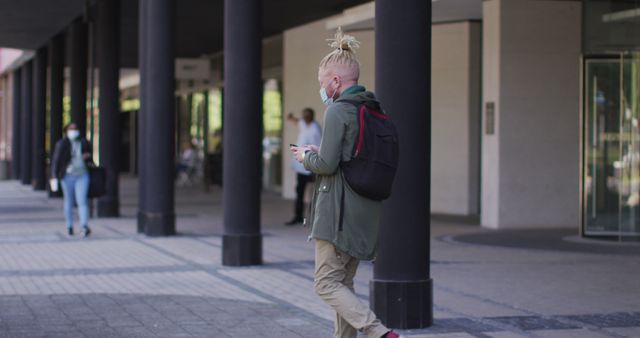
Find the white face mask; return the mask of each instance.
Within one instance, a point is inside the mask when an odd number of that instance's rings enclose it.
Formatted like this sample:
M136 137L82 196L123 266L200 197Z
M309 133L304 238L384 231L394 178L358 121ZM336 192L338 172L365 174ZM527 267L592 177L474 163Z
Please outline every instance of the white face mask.
M331 104L333 100L332 98L329 98L324 87L322 87L319 92L322 102L327 106Z
M73 140L79 137L79 131L77 130L72 129L67 131L67 137L72 140Z
M325 88L323 86L320 90L320 96L324 104L328 106L329 105L333 103L333 97L335 94L335 90L334 92L331 96L331 97L328 96Z

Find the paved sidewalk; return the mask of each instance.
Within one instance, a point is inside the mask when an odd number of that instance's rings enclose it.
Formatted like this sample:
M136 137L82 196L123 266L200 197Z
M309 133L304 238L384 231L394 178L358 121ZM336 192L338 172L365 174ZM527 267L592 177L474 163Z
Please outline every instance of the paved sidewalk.
M221 193L216 186L207 194L196 188L179 188L177 192L178 236L167 238L149 238L135 233L136 181L125 177L122 181L122 219L91 219L93 234L89 239L65 236L61 200L48 198L14 181L0 182L0 337L182 337L331 337L333 312L313 293L313 243L306 241L307 229L300 227L284 227L281 222L290 218L291 203L266 192L263 197L264 266L237 269L220 265L222 220ZM410 337L640 337L640 255L635 244L620 245L613 251L600 249L603 244L584 242L580 250L537 247L519 248L513 244L523 237L501 235L502 242L483 240L490 231L473 226L434 222L433 229L431 270L434 281L435 325L428 329L402 332ZM368 283L372 275L372 263L363 263L356 278L356 290L364 302L368 300ZM576 241L564 230L556 236L557 242Z

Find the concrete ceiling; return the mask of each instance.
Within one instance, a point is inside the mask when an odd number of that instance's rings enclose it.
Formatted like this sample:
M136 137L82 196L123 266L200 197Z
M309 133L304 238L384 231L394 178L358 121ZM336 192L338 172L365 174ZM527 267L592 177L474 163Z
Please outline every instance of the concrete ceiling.
M21 49L35 49L39 47L53 35L60 31L65 27L76 17L83 14L85 0L61 0L57 1L35 0L0 0L0 47L5 47Z
M478 20L482 19L482 0L437 0L432 2L432 18L433 22L442 22L466 20Z
M66 27L76 18L92 10L85 10L87 3L95 3L95 0L0 0L0 47L23 49L36 49L46 44L54 35L65 31ZM196 57L221 51L223 44L223 0L177 0L176 5L176 40L177 57ZM365 0L263 0L263 35L266 37L278 34L286 29L342 12L344 9L368 2ZM135 67L137 63L138 11L138 0L121 0L121 36L122 66L127 67Z
M473 20L482 20L482 0L432 0L432 22L437 23ZM344 29L349 31L374 29L375 21L375 5L373 1L344 11L340 15L330 18L327 23L327 29L331 30L340 26Z

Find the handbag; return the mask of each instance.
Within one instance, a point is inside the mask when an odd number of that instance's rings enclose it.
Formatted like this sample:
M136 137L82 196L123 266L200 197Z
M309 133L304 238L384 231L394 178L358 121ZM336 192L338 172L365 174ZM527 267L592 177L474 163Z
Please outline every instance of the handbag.
M49 197L54 198L59 198L63 197L62 187L61 186L62 183L59 179L55 178L51 178L49 181L48 189L49 195Z
M89 185L88 198L95 198L103 196L106 192L106 169L103 167L97 166L91 162L88 166L88 171L90 180Z

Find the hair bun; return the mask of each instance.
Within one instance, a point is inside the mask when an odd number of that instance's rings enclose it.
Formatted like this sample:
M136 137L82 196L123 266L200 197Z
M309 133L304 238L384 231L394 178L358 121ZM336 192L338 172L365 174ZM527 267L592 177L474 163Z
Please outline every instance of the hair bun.
M354 52L360 46L360 42L356 40L353 36L343 33L341 27L338 27L337 31L333 39L327 39L329 42L329 46L341 52L345 51Z

